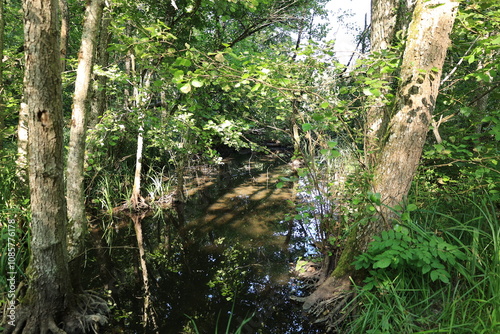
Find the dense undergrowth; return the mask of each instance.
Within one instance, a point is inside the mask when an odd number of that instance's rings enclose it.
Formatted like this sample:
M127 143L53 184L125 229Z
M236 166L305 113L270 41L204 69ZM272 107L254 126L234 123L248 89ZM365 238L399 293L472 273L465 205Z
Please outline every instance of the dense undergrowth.
M380 257L369 264L378 270L372 270L367 280L372 284L357 287L357 294L350 306L356 308L355 314L343 330L346 333L497 333L500 329L499 311L500 307L500 270L499 253L500 229L497 204L491 201L488 195L483 193L465 198L461 195L454 198L451 207L439 201L425 208L412 212L412 218L404 224L407 234L412 237L413 246L399 253L384 253L389 263L379 264ZM419 260L414 258L403 264L401 260L413 252L426 253L424 264L431 264L435 259L443 262L439 267L447 274L446 278L441 280L420 270ZM387 249L394 248L398 237L394 235L378 241L378 246L384 242ZM439 240L444 244L453 245L450 249L429 245L426 240ZM451 215L449 211L458 206L463 209L460 215ZM462 254L454 261L450 261L449 256L453 251ZM374 255L375 251L373 246L367 253Z

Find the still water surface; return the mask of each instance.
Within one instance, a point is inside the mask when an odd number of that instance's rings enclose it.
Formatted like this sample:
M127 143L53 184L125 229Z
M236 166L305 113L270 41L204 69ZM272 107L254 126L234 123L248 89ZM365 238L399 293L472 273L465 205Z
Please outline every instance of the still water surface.
M285 219L286 214L292 213L294 196L291 187L276 188L279 177L290 175L290 167L278 159L270 157L257 157L248 155L237 161L232 160L219 167L198 167L192 170L189 180L189 198L185 206L145 218L142 223L145 237L145 248L151 254L147 260L151 284L152 302L157 315L161 333L194 333L191 319L196 323L199 333L227 333L232 333L247 318L242 333L320 333L308 326L301 313L300 304L291 300L290 295L300 293L290 271L298 257L303 256L307 251L303 235ZM120 329L127 333L141 333L142 291L137 255L133 250L116 247L110 258L114 278L109 285L118 311L114 314L122 314ZM115 237L115 245L134 245L133 228L120 230Z

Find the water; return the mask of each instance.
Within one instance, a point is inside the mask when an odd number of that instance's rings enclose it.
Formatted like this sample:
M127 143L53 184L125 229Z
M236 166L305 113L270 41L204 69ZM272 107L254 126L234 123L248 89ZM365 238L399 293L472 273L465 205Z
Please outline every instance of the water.
M165 211L158 215L145 218L142 223L146 250L150 255L147 260L152 301L161 333L194 333L191 318L200 333L220 333L233 332L247 318L242 333L320 333L317 329L310 328L301 313L301 304L289 299L290 295L300 293L300 287L289 274L296 259L309 251L302 232L283 218L293 210L292 202L294 198L290 187L275 188L279 177L290 174L289 166L276 158L247 156L235 161L228 161L221 167L199 167L192 170L189 183L188 203L178 210ZM141 276L133 228L122 228L114 238L111 256L100 253L99 263L106 260L106 268L88 267L92 279L91 283L97 286L107 285L116 305L114 317L119 319L115 330L127 333L142 333L143 329L141 324L143 284Z

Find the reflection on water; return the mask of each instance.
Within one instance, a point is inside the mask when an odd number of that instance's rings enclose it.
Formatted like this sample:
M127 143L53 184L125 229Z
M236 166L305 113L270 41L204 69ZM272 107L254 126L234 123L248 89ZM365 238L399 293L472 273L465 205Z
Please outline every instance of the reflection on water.
M230 321L232 333L245 318L252 316L241 333L317 333L304 324L299 304L288 298L297 288L289 274L292 263L306 252L305 245L296 242L303 237L300 231L295 231L284 218L291 210L291 188L275 188L278 178L290 173L288 166L275 159L261 158L229 163L219 168L199 168L194 170L190 179L189 199L180 215L173 210L154 217L146 218L142 223L148 256L147 261L150 278L152 301L159 323L161 333L194 333L188 319L194 320L200 333L216 333L217 325L220 333L224 333ZM113 270L115 281L110 289L123 318L122 322L125 332L143 332L140 322L142 290L137 255L129 249L118 248L112 252L113 265L107 270ZM135 245L132 231L124 229L116 238L115 245ZM178 221L182 215L185 221Z

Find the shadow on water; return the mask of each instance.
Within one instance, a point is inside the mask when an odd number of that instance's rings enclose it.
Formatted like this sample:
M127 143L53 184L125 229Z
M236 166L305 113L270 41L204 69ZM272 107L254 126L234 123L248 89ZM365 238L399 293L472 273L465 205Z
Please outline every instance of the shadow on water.
M156 315L160 333L195 333L190 319L195 322L199 333L218 333L226 333L227 325L231 334L247 318L242 333L320 333L308 325L301 313L301 305L289 298L296 288L290 274L291 263L305 253L305 246L297 241L298 233L291 230L288 222L284 220L285 215L291 212L292 189L286 187L278 189L275 184L279 178L290 173L289 166L269 157L246 156L243 160L229 162L219 168L198 168L192 171L188 203L174 210L159 211L142 221L147 261L152 306ZM151 332L142 328L141 321L144 289L133 226L124 221L125 228L119 229L114 237L111 252L103 251L103 237L95 231L94 246L100 266L89 266L91 284L107 288L116 304L115 319L119 320L120 328L115 328L115 332L134 333Z

